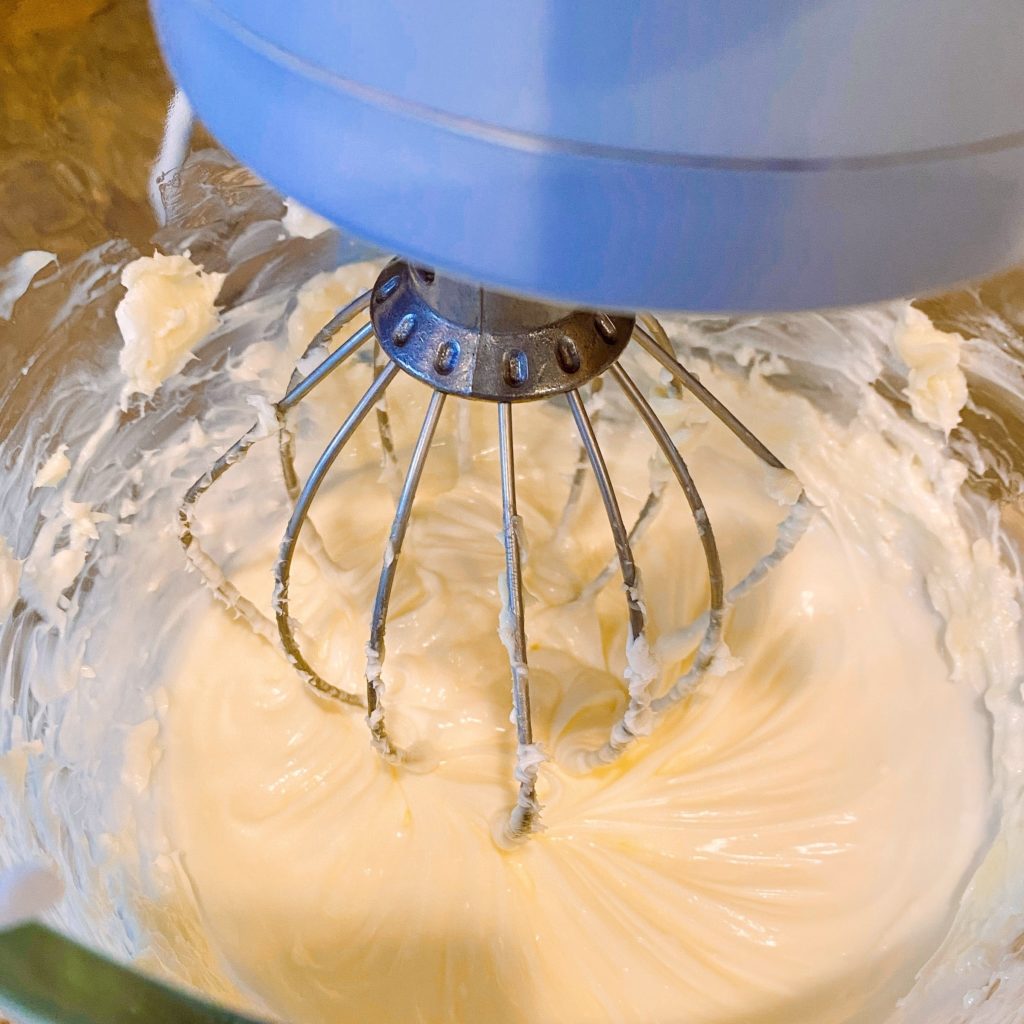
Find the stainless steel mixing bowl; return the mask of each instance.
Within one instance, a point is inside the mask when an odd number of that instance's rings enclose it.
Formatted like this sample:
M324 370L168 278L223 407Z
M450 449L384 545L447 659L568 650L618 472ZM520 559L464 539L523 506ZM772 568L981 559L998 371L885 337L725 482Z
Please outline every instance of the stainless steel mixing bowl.
M109 244L104 257L112 272L137 251L149 251L157 228L146 194L150 164L159 146L163 117L172 90L151 33L145 0L9 0L0 22L0 267L29 248L50 251L65 268L88 249ZM34 927L0 936L0 986L36 1020L243 1020L193 1001L167 1005L167 993L112 968ZM68 328L51 335L48 326L59 313L60 290L33 288L17 303L12 320L0 320L0 438L5 461L0 476L0 513L23 518L18 528L28 537L36 525L16 507L25 495L8 486L22 454L16 441L41 399L71 367L108 366L117 353L97 350L96 336L88 327L113 314L113 292L106 290L86 316L75 316ZM972 434L993 457L988 466L972 466L971 486L998 501L1004 525L1016 536L1022 536L1021 472L1024 468L1024 410L1015 391L974 379L974 404L951 443L968 451L963 439ZM973 337L985 335L1012 367L1024 354L1024 269L1014 269L976 287L923 300L920 304L940 326ZM226 158L209 164L223 189L245 183L247 177ZM334 242L305 250L304 268L328 267L337 256ZM236 268L226 287L227 298L244 290L260 267ZM210 224L218 209L215 197L208 208L194 211L194 222ZM903 401L898 384L882 379L878 386L897 402ZM261 198L271 208L279 199Z

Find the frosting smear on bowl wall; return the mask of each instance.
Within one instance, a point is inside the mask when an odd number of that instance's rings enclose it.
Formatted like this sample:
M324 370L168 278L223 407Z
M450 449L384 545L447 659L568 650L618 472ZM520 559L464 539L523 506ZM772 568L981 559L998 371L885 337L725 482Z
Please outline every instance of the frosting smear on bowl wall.
M1021 861L1019 583L1013 518L984 484L1008 465L986 436L974 436L970 380L1015 393L1003 356L1020 339L943 331L906 302L848 312L740 319L676 317L666 325L682 360L778 454L805 489L814 512L791 554L727 610L726 642L703 684L615 763L581 774L579 753L604 735L626 703L627 669L678 677L694 654L687 626L708 607L700 542L681 495L672 494L636 547L656 636L648 661L629 650L619 585L586 591L615 553L600 505L583 504L571 531L558 528L577 459L565 403L531 404L516 421L533 707L544 829L511 850L494 842L495 815L515 801L507 660L499 630L503 560L497 434L489 406L445 410L423 478L395 584L386 669L389 728L416 760L392 769L369 746L362 712L328 704L306 688L273 641L217 603L178 546L176 508L189 484L286 388L296 358L333 312L376 279L379 263L337 265L335 233L275 230L263 186L244 182L221 225L170 224L153 256L114 242L59 270L35 289L52 303L39 335L71 325L77 342L63 366L41 360L18 386L45 380L32 416L8 423L3 452L19 452L0 514L0 599L4 603L0 792L5 864L42 857L65 885L52 920L74 936L239 1007L294 1021L374 1020L879 1022L1010 1021L1024 982L1011 953L1024 928ZM371 417L339 459L313 513L326 552L299 545L290 597L321 673L350 692L362 687L370 609L400 480L386 469ZM793 484L775 479L705 409L627 355L625 360L699 480L731 587L770 551ZM198 536L262 616L274 617L271 568L290 508L273 441L265 442L204 498L196 518ZM613 387L603 388L598 431L628 521L664 470L652 441ZM371 378L370 362L324 384L296 420L302 473ZM428 392L402 377L387 397L398 465L409 462ZM193 158L192 172L217 173L217 157Z

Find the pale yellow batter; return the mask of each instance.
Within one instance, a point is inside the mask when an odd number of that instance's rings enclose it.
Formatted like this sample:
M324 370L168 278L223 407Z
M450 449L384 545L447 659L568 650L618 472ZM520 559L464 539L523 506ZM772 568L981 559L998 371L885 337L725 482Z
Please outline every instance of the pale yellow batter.
M570 769L606 738L627 694L626 602L614 574L596 597L580 597L614 552L592 481L575 516L561 520L578 450L564 401L515 410L519 502L526 537L526 613L544 831L510 851L491 838L516 798L508 657L498 632L503 558L494 407L448 402L427 467L396 579L384 667L388 722L409 763L389 768L371 748L361 713L313 697L280 654L272 621L270 565L289 512L272 439L264 440L199 502L196 536L256 606L256 631L215 602L177 543L177 507L186 489L255 418L265 423L312 334L375 275L366 265L329 272L331 236L266 218L264 203L224 252L219 221L160 259L106 248L54 276L59 308L89 313L51 328L29 380L62 366L2 445L6 492L0 511L0 868L41 863L64 888L46 921L91 946L263 1016L294 1022L575 1024L1017 1024L1024 991L1024 713L1017 549L1007 528L1015 513L965 482L967 472L1005 474L1011 462L969 440L981 417L967 402L966 375L1022 404L1014 346L942 334L909 305L728 323L690 318L669 324L682 359L796 472L816 510L793 553L731 609L712 675L616 764L581 776ZM362 690L370 612L398 486L427 402L424 387L401 376L388 394L398 465L384 470L372 414L336 466L312 513L336 564L299 551L291 602L309 659L332 684ZM794 494L693 401L673 397L640 352L626 359L680 446L707 504L731 587L769 551ZM659 515L637 549L663 692L690 663L707 599L706 570L686 503L670 479ZM669 474L611 381L589 402L627 521ZM367 360L330 379L296 417L303 474L370 378ZM90 331L102 355L81 364L69 359L62 339Z
M992 546L967 534L954 502L964 469L943 453L943 435L890 415L877 398L843 427L755 374L745 383L701 366L703 377L796 472L819 510L795 551L730 613L721 671L614 765L580 777L565 770L583 746L599 744L624 704L625 602L614 581L595 602L573 600L614 551L592 483L578 519L556 532L576 454L569 412L557 401L516 410L519 489L529 553L525 577L535 733L551 757L539 776L545 830L519 849L499 850L491 832L515 799L508 664L497 630L502 557L493 407L473 405L468 431L450 402L422 484L395 588L385 667L389 721L398 743L412 751L410 767L389 768L371 749L362 715L312 697L275 649L210 599L165 683L169 701L163 726L169 831L192 885L213 945L240 982L279 1016L297 1021L681 1022L688 1024L807 1024L884 1019L943 936L971 869L985 846L991 813L987 726L976 702L986 669L972 661L973 633L1007 596ZM327 572L305 556L294 569L291 609L315 643L307 654L329 681L361 690L369 614L394 505L394 476L383 473L371 418L341 460L313 515L340 569ZM701 488L722 549L728 586L769 551L785 508L772 498L762 466L691 400L678 401L648 382ZM661 516L638 549L654 636L665 636L703 613L708 585L699 543L683 498L669 487ZM628 519L647 492L653 444L607 385L600 434ZM269 518L230 575L268 613L271 557L283 522ZM428 395L421 385L400 379L389 398L404 466ZM358 367L317 397L314 433L333 426L367 381ZM344 297L346 283L325 278L305 293L292 330ZM231 472L250 486L274 473L274 443ZM246 510L238 501L212 513L205 536L212 545ZM666 687L686 664L692 644L664 660ZM957 408L932 417L947 430ZM932 388L932 410L951 388Z

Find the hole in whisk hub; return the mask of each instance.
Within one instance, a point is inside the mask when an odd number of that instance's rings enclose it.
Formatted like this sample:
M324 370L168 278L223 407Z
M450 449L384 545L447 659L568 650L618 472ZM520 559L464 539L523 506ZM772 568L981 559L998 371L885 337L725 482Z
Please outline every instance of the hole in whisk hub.
M529 361L526 353L519 349L514 349L507 352L505 357L504 378L507 385L513 388L519 388L526 384L529 378Z
M403 316L396 326L392 336L395 344L400 346L405 345L413 334L417 326L417 319L415 315L411 313Z
M604 341L610 344L614 344L617 340L617 330L614 321L606 314L601 313L596 316L594 322L598 334Z
M559 364L563 371L568 374L575 374L581 369L581 360L577 346L571 338L562 338L557 342L556 353Z
M398 287L401 279L399 273L393 273L377 284L376 289L376 295L379 301L386 299L392 295Z
M371 300L370 318L381 349L405 372L445 393L493 401L525 401L572 390L597 377L614 363L630 339L635 319L555 306L531 298L498 293L450 278L427 267L397 261L382 272Z
M319 696L365 713L370 743L391 770L429 771L444 761L444 752L415 736L420 714L385 705L385 636L397 563L444 403L452 395L496 402L504 568L501 632L508 649L516 746L507 788L515 802L496 813L491 833L499 848L511 852L543 827L541 797L552 802L566 774L603 769L649 732L672 707L681 707L707 674L714 673L728 607L793 549L810 521L811 506L802 489L777 527L775 545L728 591L715 536L697 486L668 425L618 359L635 334L635 350L652 360L774 472L785 467L674 355L672 341L657 320L549 307L534 300L500 295L438 275L428 294L417 286L425 270L394 262L383 270L373 288L350 302L311 341L299 364L324 350L341 328L370 310L370 323L359 327L307 374L299 373L277 406L279 460L294 507L273 564L273 617L244 601L222 567L203 551L195 531L195 503L267 433L259 419L189 487L178 508L179 541L222 603L260 638L274 632L300 680ZM556 530L571 530L589 463L591 479L601 497L615 555L591 580L571 578L579 601L594 602L619 568L630 636L622 685L614 688L615 717L608 721L605 701L594 705L594 719L574 722L570 733L556 732L554 756L564 770L556 774L543 767L549 757L534 735L530 701L527 619L517 499L512 407L515 402L564 394L577 431L576 467ZM402 370L433 387L409 458L381 566L365 657L366 698L341 688L319 674L302 650L308 644L290 605L289 583L303 525L311 530L310 510L322 483L364 418L376 418L381 451L394 461L395 445L386 400L386 391ZM623 519L610 472L580 385L592 380L595 393L602 385L606 373L651 435L690 510L706 566L709 599L703 616L677 625L679 636L692 636L694 659L665 689L660 682L670 666L660 664L647 634L648 622L632 547L659 508L662 491L653 485L632 526ZM346 360L356 363L374 344L390 359L381 365L373 350L374 377L301 484L296 465L295 434L285 415ZM346 571L324 551L326 562L338 573Z
M449 375L455 368L458 362L460 351L459 343L451 339L443 341L437 353L434 365L437 372L443 376Z

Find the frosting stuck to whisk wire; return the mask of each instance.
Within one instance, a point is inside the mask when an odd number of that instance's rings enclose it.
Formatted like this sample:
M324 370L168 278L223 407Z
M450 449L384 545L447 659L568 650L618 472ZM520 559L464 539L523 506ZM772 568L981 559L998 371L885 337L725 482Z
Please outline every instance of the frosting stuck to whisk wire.
M653 316L627 317L565 309L494 294L397 261L384 268L373 288L342 309L313 339L298 365L321 359L307 374L295 369L286 395L274 407L282 476L293 507L275 562L272 621L243 596L200 546L193 527L196 502L269 431L264 415L187 491L179 510L179 537L190 559L223 603L263 638L277 641L296 673L320 695L365 710L372 746L389 763L403 760L388 728L385 673L386 629L393 586L416 495L448 395L491 402L496 407L505 561L498 632L508 653L517 756L512 770L519 792L499 836L504 843L515 843L541 828L537 781L546 755L533 734L523 581L523 538L516 497L513 408L518 402L565 394L579 437L580 452L558 531L565 529L580 498L588 465L594 477L609 524L626 603L626 704L601 744L583 754L577 767L592 768L611 763L638 739L651 733L668 710L684 699L728 656L722 640L727 608L791 552L809 522L811 507L801 488L778 530L774 548L727 592L715 534L690 469L652 405L619 360L630 340L669 375L674 393L688 392L718 418L754 456L773 471L788 472L782 462L675 357L667 333ZM300 539L328 565L325 546L308 513L334 463L367 415L374 410L386 466L397 462L385 400L388 387L402 371L430 386L430 397L396 503L372 609L362 696L326 680L302 653L309 645L291 614L290 585L293 560ZM609 378L619 388L653 438L689 506L705 558L709 589L708 611L701 618L678 629L671 639L696 649L687 669L664 693L655 692L663 674L656 645L649 641L641 575L632 549L663 503L664 482L654 484L631 529L626 526L594 426L599 410L589 411L581 389L590 382L594 393ZM373 381L351 409L301 485L295 466L295 437L288 417L292 410L365 345L373 343ZM371 319L331 352L333 337L368 309ZM593 597L615 571L608 567L583 592Z

